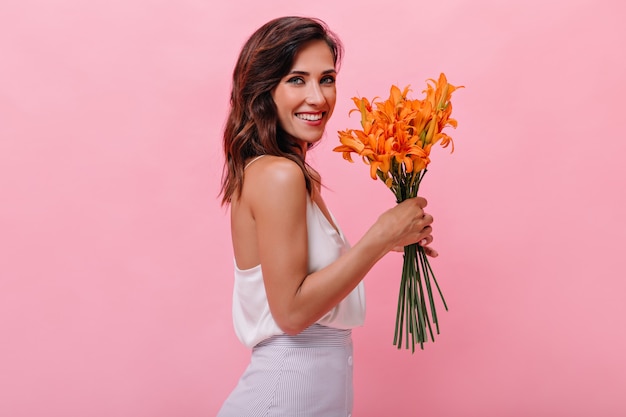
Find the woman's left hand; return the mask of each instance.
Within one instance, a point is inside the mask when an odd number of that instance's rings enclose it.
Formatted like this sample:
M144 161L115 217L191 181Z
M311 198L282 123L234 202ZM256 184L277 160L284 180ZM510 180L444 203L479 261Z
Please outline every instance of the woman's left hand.
M428 246L432 241L433 240L432 236L428 236L428 238L425 238L418 242L419 245L424 248L426 255L433 258L437 257L439 255L437 251L433 248L429 246ZM404 247L395 247L394 246L393 251L398 252L404 252Z

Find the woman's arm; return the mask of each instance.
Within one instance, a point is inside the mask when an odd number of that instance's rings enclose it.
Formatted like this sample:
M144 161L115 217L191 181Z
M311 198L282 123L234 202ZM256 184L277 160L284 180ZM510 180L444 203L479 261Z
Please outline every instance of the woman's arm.
M383 213L358 242L333 263L318 271L308 274L308 258L306 214L307 194L304 177L299 167L291 161L281 158L272 158L254 170L254 176L248 177L242 194L250 208L256 225L258 251L270 310L279 327L288 334L297 334L315 322L335 306L353 290L377 261L392 249L425 239L430 242L432 217L422 211L427 202L421 198L408 200Z

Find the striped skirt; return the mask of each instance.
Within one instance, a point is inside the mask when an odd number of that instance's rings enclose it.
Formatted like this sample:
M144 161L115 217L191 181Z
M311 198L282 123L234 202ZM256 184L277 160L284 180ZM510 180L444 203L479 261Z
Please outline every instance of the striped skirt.
M353 394L352 347L351 330L339 330L315 324L296 336L282 335L274 336L253 347L251 361L234 390L227 399L218 414L219 417L350 417L352 412Z

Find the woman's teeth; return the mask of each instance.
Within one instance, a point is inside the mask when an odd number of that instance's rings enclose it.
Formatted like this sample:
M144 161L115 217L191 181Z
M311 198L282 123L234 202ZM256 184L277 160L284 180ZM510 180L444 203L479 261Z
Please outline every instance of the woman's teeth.
M296 116L297 117L303 120L312 121L317 121L321 119L322 117L322 113L313 114L297 113Z

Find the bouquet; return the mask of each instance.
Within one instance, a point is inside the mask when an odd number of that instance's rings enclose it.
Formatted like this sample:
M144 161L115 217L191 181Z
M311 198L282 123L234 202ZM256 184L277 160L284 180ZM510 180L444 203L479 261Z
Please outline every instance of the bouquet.
M438 80L428 79L424 100L408 99L409 85L402 90L392 84L388 100L382 101L370 100L356 97L352 99L357 107L349 112L358 111L361 116L361 130L349 129L338 132L341 145L332 150L343 153L343 158L352 163L351 153L357 153L369 167L372 180L380 179L395 195L398 203L418 195L419 186L430 162L429 156L432 146L439 142L444 148L451 144L451 153L454 149L452 138L443 132L444 128L457 126L457 121L451 118L452 106L450 99L452 94L458 87L449 84L443 72ZM433 295L433 283L447 311L448 308L423 247L414 244L404 247L404 257L394 336L394 345L401 349L404 329L406 330L405 345L409 349L409 338L413 353L418 342L423 350L423 343L428 341L428 335L434 343L433 325L439 335L439 325Z

